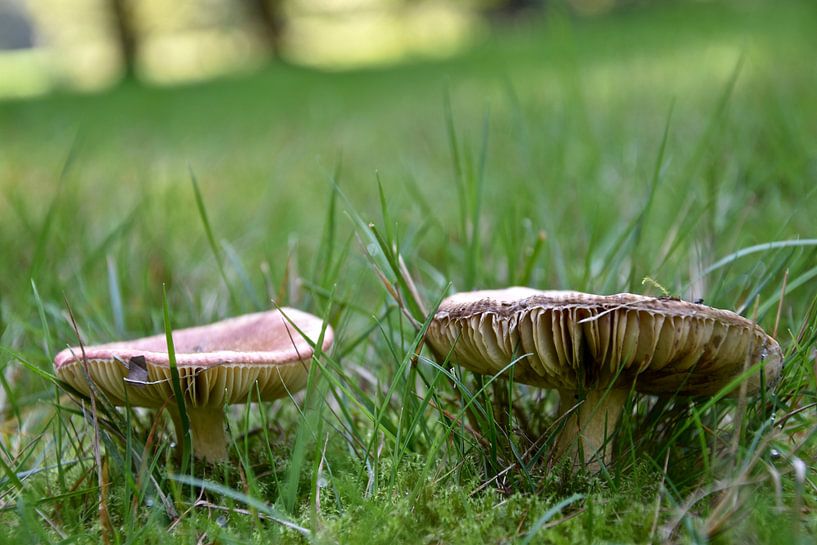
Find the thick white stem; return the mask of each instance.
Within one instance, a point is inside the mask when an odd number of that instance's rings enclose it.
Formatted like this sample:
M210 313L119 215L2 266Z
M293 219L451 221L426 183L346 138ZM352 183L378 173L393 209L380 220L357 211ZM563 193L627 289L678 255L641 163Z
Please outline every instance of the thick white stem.
M227 444L227 439L225 431L224 413L222 408L203 408L187 407L186 410L192 435L192 449L195 457L210 462L222 461L228 459ZM178 411L172 410L170 412L174 422L176 433L177 448L181 448L184 439L183 435L184 431Z
M579 399L576 391L560 390L560 417L570 412L557 442L556 453L556 461L566 456L572 459L575 465L585 465L590 471L598 471L601 463L608 464L612 461L612 446L609 439L617 424L628 395L628 390L612 389L608 391L602 390L587 391L583 400Z

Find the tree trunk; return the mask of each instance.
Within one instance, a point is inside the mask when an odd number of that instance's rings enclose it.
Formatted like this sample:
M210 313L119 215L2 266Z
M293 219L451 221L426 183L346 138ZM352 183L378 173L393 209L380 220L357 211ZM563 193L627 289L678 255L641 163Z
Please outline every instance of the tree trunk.
M132 6L128 0L110 0L110 5L111 13L113 18L115 34L118 43L123 69L123 78L127 80L135 79L137 75L136 70L138 47L138 39L133 18L133 13Z
M262 31L267 46L273 57L280 59L281 55L282 37L285 24L283 13L283 0L246 0L249 9L250 15L259 25Z
M488 13L489 17L497 19L512 19L525 14L528 12L544 8L545 0L504 0L489 9Z

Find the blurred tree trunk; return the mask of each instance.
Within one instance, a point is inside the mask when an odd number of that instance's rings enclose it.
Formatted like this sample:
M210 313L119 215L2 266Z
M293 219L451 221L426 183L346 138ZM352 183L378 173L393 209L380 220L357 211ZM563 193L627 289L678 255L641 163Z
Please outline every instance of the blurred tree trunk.
M546 0L501 0L494 5L489 11L489 16L501 18L512 18L527 12L543 8Z
M138 46L138 39L133 18L133 11L129 0L109 0L111 13L114 20L114 29L119 48L123 66L123 79L130 80L137 78L136 69Z
M283 11L283 0L245 0L248 6L251 17L260 25L262 31L269 50L275 58L280 59L281 55L282 38L285 22Z

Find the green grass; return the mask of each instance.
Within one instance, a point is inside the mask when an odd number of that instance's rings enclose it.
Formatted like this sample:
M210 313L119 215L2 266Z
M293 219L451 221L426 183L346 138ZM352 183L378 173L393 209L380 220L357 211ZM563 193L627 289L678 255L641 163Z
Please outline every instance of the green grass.
M259 74L169 89L126 86L97 96L62 95L0 104L0 363L3 398L0 449L0 543L123 543L201 542L454 543L652 543L813 543L817 534L815 462L817 331L817 245L817 138L817 12L809 2L671 5L576 22L560 13L496 32L466 55L447 61L333 75L275 66ZM512 284L603 292L669 293L742 312L771 331L776 324L787 362L781 384L747 400L666 400L637 396L615 434L616 463L598 476L576 475L547 464L556 394L466 372L419 349L427 312L448 292ZM70 312L85 343L139 336L187 326L272 306L294 305L326 317L336 330L335 347L317 358L308 391L288 401L230 408L231 464L212 469L195 462L187 471L175 460L170 419L146 411L76 404L52 379L52 356L77 340ZM746 252L755 244L800 240Z

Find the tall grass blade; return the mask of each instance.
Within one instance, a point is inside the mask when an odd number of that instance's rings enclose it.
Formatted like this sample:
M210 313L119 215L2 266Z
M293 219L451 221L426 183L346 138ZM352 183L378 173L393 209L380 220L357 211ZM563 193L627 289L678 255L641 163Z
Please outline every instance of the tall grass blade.
M167 346L169 367L171 376L171 382L175 400L175 410L177 410L181 425L182 436L176 439L181 442L181 472L186 473L193 455L192 448L192 437L189 418L186 410L185 399L181 386L180 376L176 362L174 342L172 336L172 324L167 295L166 285L163 285L162 298L164 329Z
M238 300L233 288L226 274L221 251L215 239L207 213L203 198L198 183L197 179L191 167L189 167L189 172L199 215L203 225L207 239L216 262L219 272L228 291L231 302L235 308L239 308Z

